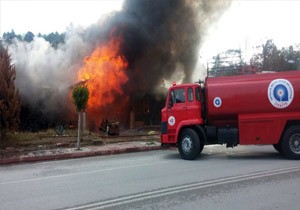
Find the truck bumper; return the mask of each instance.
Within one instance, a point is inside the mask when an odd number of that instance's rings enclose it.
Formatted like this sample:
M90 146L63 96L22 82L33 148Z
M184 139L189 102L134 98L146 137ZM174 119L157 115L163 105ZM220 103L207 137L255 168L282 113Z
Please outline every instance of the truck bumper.
M164 144L168 144L169 143L168 140L168 135L166 134L161 134L161 143Z

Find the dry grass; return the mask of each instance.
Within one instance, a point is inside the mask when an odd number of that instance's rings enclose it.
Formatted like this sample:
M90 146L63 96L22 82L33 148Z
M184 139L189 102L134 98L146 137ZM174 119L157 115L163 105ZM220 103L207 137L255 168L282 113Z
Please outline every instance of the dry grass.
M23 147L21 148L48 146L58 145L71 146L76 144L77 140L77 129L70 129L64 130L63 135L57 135L57 132L53 129L48 129L48 130L37 132L8 132L4 138L0 139L0 148L4 149L10 147L18 148ZM81 145L87 145L94 144L101 141L102 144L111 143L131 141L160 141L159 131L147 130L141 131L134 131L130 132L125 130L126 131L121 131L123 135L117 136L107 136L104 134L85 131L82 132Z
M62 135L57 135L56 131L53 129L48 129L48 130L37 132L7 132L5 136L0 139L0 146L3 147L20 145L24 146L28 145L43 144L48 144L66 141L70 142L71 141L75 141L77 136L77 130L65 130ZM87 136L96 136L96 134L91 134L91 133L87 131L83 131L82 133L82 137Z

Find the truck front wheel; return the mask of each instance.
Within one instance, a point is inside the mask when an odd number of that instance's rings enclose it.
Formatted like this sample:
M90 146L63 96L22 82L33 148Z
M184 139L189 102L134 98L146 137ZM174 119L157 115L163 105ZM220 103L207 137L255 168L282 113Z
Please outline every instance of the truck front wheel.
M274 149L278 152L281 153L282 153L282 151L280 145L281 144L273 144Z
M181 133L180 136L178 150L179 148L179 152L182 158L188 160L193 160L197 157L200 152L200 142L199 138L197 134L194 130L189 128L185 128Z
M292 159L300 159L300 126L292 126L288 128L287 128L282 137L281 143L281 148L282 152L287 158Z

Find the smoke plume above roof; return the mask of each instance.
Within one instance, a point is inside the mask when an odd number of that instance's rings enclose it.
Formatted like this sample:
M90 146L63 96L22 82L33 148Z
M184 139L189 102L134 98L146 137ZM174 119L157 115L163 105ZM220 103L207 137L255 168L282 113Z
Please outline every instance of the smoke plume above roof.
M230 5L231 1L183 0L125 0L122 11L114 12L102 18L96 23L85 29L71 27L66 30L65 43L54 48L42 38L36 37L31 43L16 41L9 45L8 48L16 68L17 74L16 84L19 89L23 103L35 106L44 113L54 118L62 118L62 113L70 113L70 87L77 83L77 71L83 64L84 58L90 55L96 47L108 41L111 36L122 37L122 41L119 54L123 56L128 63L126 73L128 80L123 86L123 94L131 98L138 96L142 96L146 93L156 93L163 90L162 81L173 80L191 82L191 78L198 59L198 52L204 39L207 30L223 13ZM108 107L118 106L119 100L115 100Z

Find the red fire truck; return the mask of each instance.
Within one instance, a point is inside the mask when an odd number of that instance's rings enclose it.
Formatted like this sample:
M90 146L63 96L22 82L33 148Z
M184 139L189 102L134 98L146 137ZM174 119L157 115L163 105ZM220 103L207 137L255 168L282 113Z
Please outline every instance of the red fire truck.
M227 147L233 147L239 145L273 145L276 150L285 156L290 159L300 159L300 70L276 73L258 74L249 75L218 77L206 77L204 84L188 84L174 85L169 89L165 106L161 111L162 119L162 129L161 140L162 146L177 146L182 159L193 160L202 152L204 145L213 144L226 144Z

